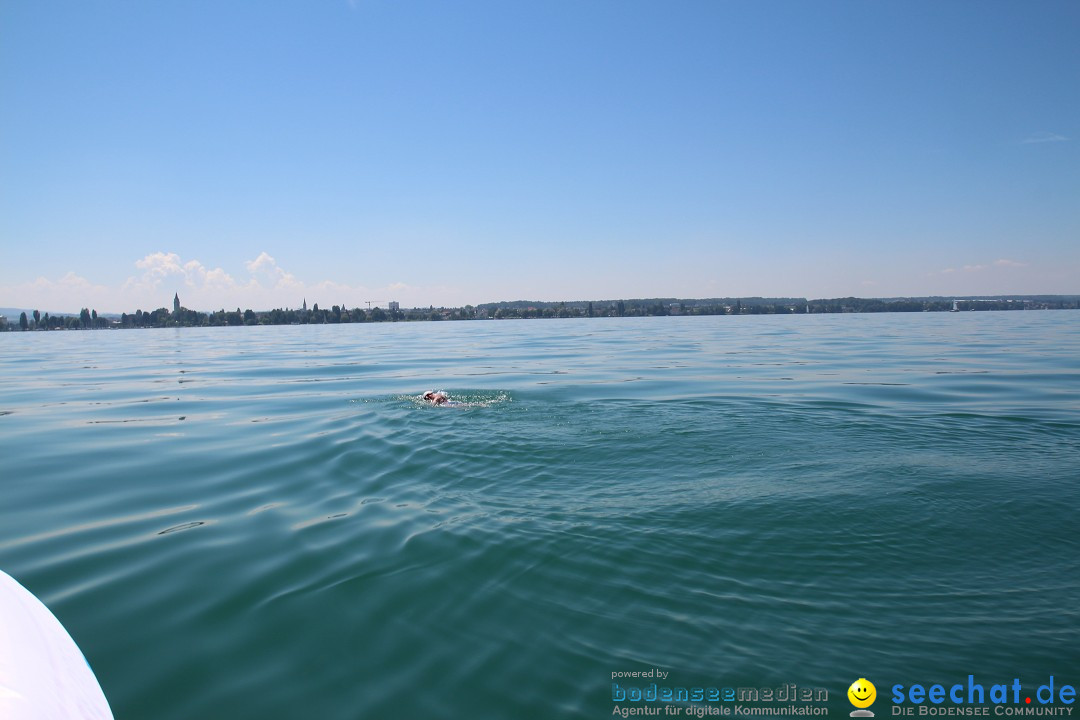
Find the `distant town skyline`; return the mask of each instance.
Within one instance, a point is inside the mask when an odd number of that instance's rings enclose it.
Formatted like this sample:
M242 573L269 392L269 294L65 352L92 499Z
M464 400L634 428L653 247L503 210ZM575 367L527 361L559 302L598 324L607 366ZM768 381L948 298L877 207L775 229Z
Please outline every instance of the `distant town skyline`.
M886 297L1080 293L1080 4L1066 0L985 3L735 2L444 3L335 2L130 4L113 1L0 4L0 248L0 306L76 313L85 306L107 314L169 306L175 292L189 309L298 307L302 301L365 308L367 303L459 307L499 301L671 297Z
M603 318L803 315L808 314L982 312L993 311L1080 310L1080 295L1017 296L982 298L843 298L821 299L785 298L633 298L614 300L545 302L539 301L513 301L456 307L401 308L397 302L391 301L388 308L370 305L366 308L308 305L305 299L300 308L278 308L258 311L246 309L202 311L182 306L179 296L174 293L172 310L166 307L116 314L101 314L94 309L82 308L79 314L55 313L0 307L0 331L28 331L169 328L194 327L351 324L438 321L578 319Z
M118 289L94 284L71 271L55 282L41 277L6 294L2 307L47 308L49 312L77 314L81 307L103 308L101 312L113 314L173 306L173 295L183 295L191 300L181 302L184 307L205 311L235 308L265 310L276 308L300 308L304 302L349 307L388 306L393 301L404 307L456 307L514 301L566 302L653 298L675 298L698 299L722 297L820 298L859 297L866 298L899 297L1022 295L1070 295L1078 292L1046 292L1039 290L1004 292L981 292L982 281L990 277L996 286L1011 272L1015 280L1026 265L1004 258L984 265L942 270L939 274L946 278L956 275L959 282L943 284L939 287L969 287L973 292L876 293L874 283L862 283L853 292L820 295L788 292L716 293L691 295L680 293L630 293L619 295L532 296L476 297L464 302L412 302L403 298L428 297L424 288L413 288L401 282L376 290L334 282L306 283L277 267L272 258L264 254L246 266L259 268L240 281L220 268L210 270L196 261L181 264L176 255L159 254L136 264L144 274L130 277Z

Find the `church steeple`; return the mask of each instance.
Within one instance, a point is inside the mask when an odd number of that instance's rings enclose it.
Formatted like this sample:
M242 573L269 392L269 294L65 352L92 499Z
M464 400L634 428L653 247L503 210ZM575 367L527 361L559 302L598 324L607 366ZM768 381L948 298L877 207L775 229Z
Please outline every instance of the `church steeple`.
M305 312L307 311L307 307L306 298L304 298L303 303L303 311Z
M174 314L179 313L180 307L181 307L179 298L178 293L174 295L173 306L173 310Z

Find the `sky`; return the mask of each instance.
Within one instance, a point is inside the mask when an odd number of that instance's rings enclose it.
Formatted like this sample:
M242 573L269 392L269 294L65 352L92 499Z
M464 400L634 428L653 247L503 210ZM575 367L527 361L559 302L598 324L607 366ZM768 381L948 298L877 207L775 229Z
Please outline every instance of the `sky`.
M460 306L494 301L753 296L829 297L1080 293L1080 2L1067 1L693 0L307 0L143 2L7 0L0 4L0 307L120 312L170 307L175 292L186 307L201 310L343 305Z

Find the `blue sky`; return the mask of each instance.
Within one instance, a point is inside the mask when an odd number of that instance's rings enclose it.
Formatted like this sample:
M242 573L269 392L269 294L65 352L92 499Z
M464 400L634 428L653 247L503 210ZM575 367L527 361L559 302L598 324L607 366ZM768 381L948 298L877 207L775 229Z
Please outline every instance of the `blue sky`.
M1080 2L906 2L547 0L536 2L333 0L282 2L44 2L13 0L0 7L0 306L116 312L165 306L177 291L186 306L202 309L344 304L461 305L491 301L773 295L813 297L1080 292Z

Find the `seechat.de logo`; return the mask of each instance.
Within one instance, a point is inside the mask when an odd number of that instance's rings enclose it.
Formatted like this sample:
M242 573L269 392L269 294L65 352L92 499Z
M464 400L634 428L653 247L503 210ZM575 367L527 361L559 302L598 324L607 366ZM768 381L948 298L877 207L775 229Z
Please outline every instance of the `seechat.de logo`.
M849 686L848 693L849 700L856 709L850 713L850 717L874 717L874 713L866 708L870 707L874 702L876 698L876 688L871 682L864 678L860 678Z

